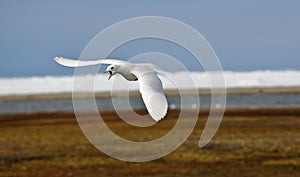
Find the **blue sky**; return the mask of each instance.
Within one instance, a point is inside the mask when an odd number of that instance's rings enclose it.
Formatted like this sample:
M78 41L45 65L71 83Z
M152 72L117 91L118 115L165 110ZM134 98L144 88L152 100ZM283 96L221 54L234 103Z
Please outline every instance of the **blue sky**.
M259 0L243 1L239 0L217 1L163 1L94 1L90 0L84 1L75 0L63 1L54 0L50 1L38 1L28 0L24 1L10 0L1 0L0 5L0 48L1 54L0 77L40 76L49 75L69 75L73 74L73 69L61 67L53 62L52 57L59 55L77 58L90 40L103 29L119 21L138 16L163 16L177 19L190 25L204 35L215 50L225 70L271 70L300 69L300 0ZM156 50L152 42L138 44L128 44L137 50L124 49L113 53L112 57L128 59L139 52L146 52L145 50ZM193 71L198 69L187 58L181 57L180 61Z

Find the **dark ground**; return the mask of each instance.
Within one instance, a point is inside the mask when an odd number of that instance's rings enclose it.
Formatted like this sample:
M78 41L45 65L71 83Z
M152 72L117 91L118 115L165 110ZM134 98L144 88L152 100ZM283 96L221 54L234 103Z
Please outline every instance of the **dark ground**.
M207 118L206 111L202 113L192 134L187 141L174 152L163 158L154 161L143 163L134 163L119 161L105 155L96 149L86 140L77 123L73 113L40 113L30 114L0 115L0 176L6 177L11 176L38 176L42 177L55 176L159 176L177 176L230 177L235 176L260 177L300 177L300 108L269 108L267 109L228 109L219 130L212 141L204 148L198 148L198 141ZM178 111L171 111L166 118L157 125L142 131L127 125L118 119L114 113L110 112L103 114L109 127L119 135L131 139L139 138L143 136L153 138L166 133L174 125Z

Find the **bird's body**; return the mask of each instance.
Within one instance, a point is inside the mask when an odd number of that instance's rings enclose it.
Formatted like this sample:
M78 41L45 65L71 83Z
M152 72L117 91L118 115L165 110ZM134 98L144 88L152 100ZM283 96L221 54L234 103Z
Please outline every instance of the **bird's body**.
M135 76L129 68L135 67L131 64L124 64L126 65L121 65L119 71L116 72L120 74L123 76L123 77L129 81L136 81L138 80L137 76Z
M100 64L109 64L105 72L109 72L110 74L109 79L117 73L122 75L126 79L129 81L139 81L139 89L142 96L143 100L150 115L154 120L158 121L165 117L167 113L168 105L167 100L163 92L163 87L161 81L157 75L158 73L162 74L166 74L167 72L161 70L154 65L153 64L145 63L136 64L121 60L109 59L105 59L90 61L85 61L73 60L60 57L54 57L55 61L60 64L65 66L72 67L86 66Z

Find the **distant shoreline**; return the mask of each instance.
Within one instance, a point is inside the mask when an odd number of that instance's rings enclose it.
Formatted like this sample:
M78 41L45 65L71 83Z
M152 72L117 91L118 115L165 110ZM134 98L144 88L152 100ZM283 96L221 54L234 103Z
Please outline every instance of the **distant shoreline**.
M227 88L227 94L231 95L248 94L299 94L300 92L300 87L298 86L296 87L263 87L241 88ZM12 95L0 95L0 101L27 100L34 100L57 99L70 99L72 98L72 94L71 92L67 92L65 93L50 93L34 94ZM110 98L111 96L111 92L96 92L95 95L96 98ZM179 95L179 94L178 90L165 90L165 94L168 96L175 96ZM199 89L198 90L199 95L210 95L211 91L210 89L205 89L207 88L201 89L203 88ZM128 92L120 91L116 92L114 92L113 96L118 97L126 97L128 94ZM186 90L182 91L181 95L189 96L193 96L195 91L186 89L188 90ZM77 98L89 98L91 94L82 92L83 93L80 93L76 94ZM140 95L139 91L130 91L128 96L135 97Z
M224 117L249 117L266 116L270 117L275 116L300 116L300 107L294 106L289 107L265 107L231 108L226 108L224 113ZM2 123L6 121L10 121L14 120L16 121L20 120L41 119L49 118L49 119L74 118L76 117L74 111L58 111L56 112L38 112L16 113L0 113L0 122ZM102 116L106 117L109 120L118 120L118 114L114 111L100 111ZM175 118L180 114L181 110L176 109L174 110L169 110L168 115L166 115L170 118ZM199 113L199 117L207 117L210 112L210 108L202 108ZM136 112L140 114L145 114L148 112L143 109L137 109ZM94 114L90 112L82 112L82 116L94 116ZM195 110L183 109L187 113ZM128 111L124 110L124 114Z

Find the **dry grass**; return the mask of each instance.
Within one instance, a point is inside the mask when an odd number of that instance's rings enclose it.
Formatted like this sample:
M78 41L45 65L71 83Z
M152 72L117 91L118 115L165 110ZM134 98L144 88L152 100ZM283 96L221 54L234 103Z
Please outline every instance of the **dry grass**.
M0 122L1 135L0 140L0 176L74 176L201 176L220 176L224 177L241 176L253 177L266 176L278 177L283 176L296 177L300 176L300 118L299 114L276 109L277 114L265 114L260 110L241 111L228 111L216 136L208 146L202 149L197 147L199 137L206 120L205 114L200 115L198 123L189 139L177 150L164 158L144 163L132 163L115 160L105 155L93 147L86 139L82 133L72 113L56 113L12 115L0 115ZM120 120L112 113L106 113L102 116L108 117L106 122L110 128L120 135L129 139L138 140L144 137L153 139L166 133L174 124L176 120L177 111L172 111L165 120L154 126L143 130L129 126Z

